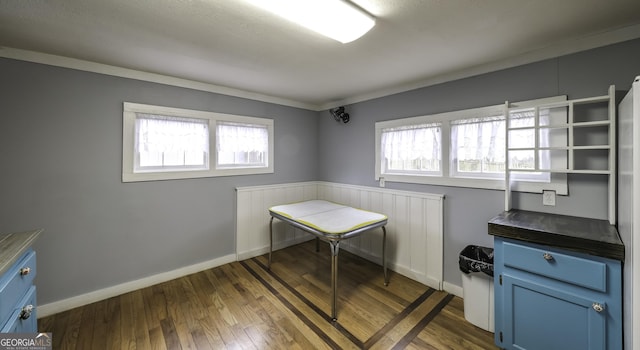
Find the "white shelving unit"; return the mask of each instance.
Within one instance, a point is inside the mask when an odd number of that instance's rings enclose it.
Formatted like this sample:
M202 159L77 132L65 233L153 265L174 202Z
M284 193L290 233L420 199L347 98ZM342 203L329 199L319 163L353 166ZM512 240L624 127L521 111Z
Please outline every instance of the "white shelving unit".
M616 211L615 184L616 178L616 165L615 86L611 85L606 95L533 106L520 106L505 102L505 113L507 117L506 138L505 211L511 210L511 192L515 174L539 173L543 172L572 174L599 174L608 176L608 214L610 223L615 225Z

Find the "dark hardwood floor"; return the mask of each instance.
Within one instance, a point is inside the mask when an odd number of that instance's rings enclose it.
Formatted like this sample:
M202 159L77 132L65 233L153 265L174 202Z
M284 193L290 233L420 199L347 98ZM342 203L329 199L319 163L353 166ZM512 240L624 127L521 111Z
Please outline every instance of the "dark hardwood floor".
M315 253L315 242L309 242L274 252L271 272L267 270L265 256L232 263L43 318L38 321L39 332L53 332L54 349L362 349L493 349L493 334L473 326L464 319L462 299L444 292L435 290L390 271L390 286L384 287L381 267L344 251L340 252L337 316L338 322L330 322L330 263L328 246L322 243L320 253Z

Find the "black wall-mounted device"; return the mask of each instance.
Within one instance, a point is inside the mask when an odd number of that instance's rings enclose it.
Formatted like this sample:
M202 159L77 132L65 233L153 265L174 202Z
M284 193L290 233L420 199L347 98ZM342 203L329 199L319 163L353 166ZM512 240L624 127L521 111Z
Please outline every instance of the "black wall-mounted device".
M345 123L349 123L350 117L348 113L346 113L345 108L342 106L335 108L329 110L331 114L337 122L343 121L341 122Z

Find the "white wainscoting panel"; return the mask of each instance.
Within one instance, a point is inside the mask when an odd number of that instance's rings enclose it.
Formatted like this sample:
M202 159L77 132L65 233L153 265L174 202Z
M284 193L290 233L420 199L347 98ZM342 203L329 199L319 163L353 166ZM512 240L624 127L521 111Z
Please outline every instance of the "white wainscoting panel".
M318 182L318 198L388 215L387 234L387 263L389 268L401 274L441 291L443 280L443 205L444 195L392 190L381 188L357 186L333 183ZM340 242L342 248L375 262L381 263L382 241L382 230L373 230L373 232Z
M317 182L296 183L262 186L240 187L236 189L237 193L236 203L237 207L236 214L236 252L238 260L243 260L267 253L269 248L269 222L271 217L268 212L268 208L281 204L317 199ZM274 249L280 249L314 238L310 235L278 220L274 220Z
M268 208L275 205L313 199L322 199L366 210L382 213L388 216L387 233L387 266L394 271L439 290L443 289L443 205L444 195L394 190L324 182L308 182L279 185L245 187L237 189L237 253L239 261L268 252L269 242L269 219ZM382 259L382 229L375 229L368 233L341 242L339 247L380 264ZM274 219L274 249L279 249L311 239L313 236Z

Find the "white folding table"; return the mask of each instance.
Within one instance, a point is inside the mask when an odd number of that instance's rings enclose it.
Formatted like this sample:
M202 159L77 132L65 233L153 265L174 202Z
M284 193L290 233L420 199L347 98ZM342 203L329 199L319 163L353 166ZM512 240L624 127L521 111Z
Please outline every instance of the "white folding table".
M268 267L271 267L273 244L273 219L277 218L293 226L316 236L316 250L319 239L326 241L330 244L331 256L331 278L332 304L331 317L333 321L337 321L336 309L337 295L336 297L337 285L338 253L340 241L357 236L372 229L381 227L383 232L382 253L382 263L384 278L384 284L388 285L388 275L386 265L386 231L387 217L382 214L363 210L323 200L312 200L301 202L275 206L268 209L271 216L270 223L270 243L268 263Z

